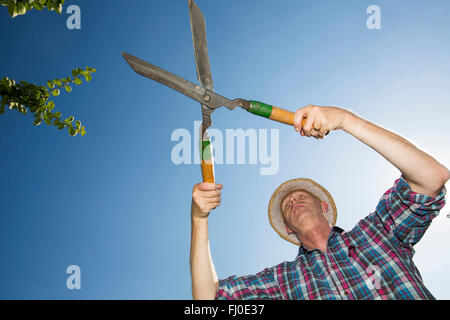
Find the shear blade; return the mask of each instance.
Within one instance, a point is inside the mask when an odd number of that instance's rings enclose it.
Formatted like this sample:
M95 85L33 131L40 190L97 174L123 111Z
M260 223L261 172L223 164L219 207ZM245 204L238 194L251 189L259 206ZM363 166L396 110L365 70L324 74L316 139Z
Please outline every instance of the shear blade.
M202 12L197 5L193 0L189 0L189 5L190 21L196 62L197 76L200 83L206 88L211 91L215 91L214 90L208 52L206 30L206 26L205 19Z

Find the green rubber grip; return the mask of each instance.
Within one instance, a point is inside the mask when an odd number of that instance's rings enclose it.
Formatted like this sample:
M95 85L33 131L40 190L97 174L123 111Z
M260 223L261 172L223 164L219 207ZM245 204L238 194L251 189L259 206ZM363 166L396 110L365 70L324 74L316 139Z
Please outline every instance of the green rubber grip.
M272 113L272 106L264 103L262 102L250 100L250 107L248 111L256 115L258 115L269 119Z
M201 155L201 160L205 160L204 161L212 159L211 158L211 144L210 140L202 140L200 145Z

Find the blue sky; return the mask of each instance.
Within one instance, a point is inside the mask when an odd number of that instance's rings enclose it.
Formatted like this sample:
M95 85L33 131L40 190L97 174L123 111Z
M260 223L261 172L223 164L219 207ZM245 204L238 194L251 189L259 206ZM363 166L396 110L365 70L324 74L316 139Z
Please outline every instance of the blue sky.
M177 143L170 139L176 129L186 129L194 136L194 121L201 120L200 106L179 93L135 74L121 57L120 52L124 50L192 81L197 81L187 1L66 1L65 7L76 3L81 9L81 30L67 30L65 14L33 11L11 20L5 7L0 8L2 39L0 55L1 76L43 84L48 80L68 76L73 68L89 66L98 69L92 80L55 99L56 108L66 116L73 115L86 126L87 135L74 137L53 127L33 127L33 117L8 110L0 119L0 299L190 299L189 247L190 241L190 208L192 187L201 180L200 167L194 164L175 165L171 159L171 151ZM210 60L216 90L225 97L255 99L293 110L309 104L333 105L349 109L366 119L402 135L449 167L450 63L449 1L384 1L380 0L312 1L285 0L276 2L265 0L215 1L197 0L206 18ZM337 225L348 230L374 210L382 195L401 174L382 157L344 132L334 132L322 141L300 137L292 128L237 110L219 109L213 115L213 127L224 134L227 129L279 130L279 171L273 175L260 175L261 164L216 164L216 180L224 186L221 206L212 212L210 219L211 252L219 277L250 274L295 257L297 248L280 238L270 227L267 217L268 201L275 188L286 180L299 177L314 179L328 189L334 198L338 209ZM450 241L450 221L446 206L417 246L414 260L431 292L439 299L450 299L448 245ZM81 270L81 290L67 290L65 268L77 264ZM366 27L367 7L374 4L381 8L381 30L370 30Z

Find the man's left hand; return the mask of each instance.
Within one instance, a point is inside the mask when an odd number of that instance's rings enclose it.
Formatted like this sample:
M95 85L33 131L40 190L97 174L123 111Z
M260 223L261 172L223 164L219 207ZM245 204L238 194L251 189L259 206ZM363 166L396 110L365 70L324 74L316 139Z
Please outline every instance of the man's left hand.
M347 118L351 113L347 110L336 107L325 107L311 105L298 109L295 114L294 127L296 131L301 133L302 136L313 137L317 139L322 139L332 130L338 130L344 128ZM303 126L302 123L303 119L306 119Z

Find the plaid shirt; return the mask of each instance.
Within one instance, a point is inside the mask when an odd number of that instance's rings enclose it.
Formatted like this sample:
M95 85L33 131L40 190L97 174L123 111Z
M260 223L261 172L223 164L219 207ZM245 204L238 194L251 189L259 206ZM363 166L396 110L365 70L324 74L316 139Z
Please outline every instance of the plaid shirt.
M328 239L328 246L325 254L316 249L310 251L300 245L298 256L294 261L282 263L274 267L265 269L258 274L241 277L232 276L219 282L219 288L215 299L421 299L435 299L423 283L421 276L412 259L415 252L413 246L420 240L433 219L444 205L446 190L444 186L439 195L435 198L413 192L405 180L401 176L395 183L382 197L375 211L362 220L348 233L337 227L333 227Z

